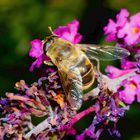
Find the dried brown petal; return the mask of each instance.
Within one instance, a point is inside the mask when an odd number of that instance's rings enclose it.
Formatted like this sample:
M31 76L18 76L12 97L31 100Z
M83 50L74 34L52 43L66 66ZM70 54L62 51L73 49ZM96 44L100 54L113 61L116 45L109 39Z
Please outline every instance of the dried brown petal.
M23 90L27 88L27 86L24 80L20 80L18 83L17 81L15 85L16 89L21 90Z

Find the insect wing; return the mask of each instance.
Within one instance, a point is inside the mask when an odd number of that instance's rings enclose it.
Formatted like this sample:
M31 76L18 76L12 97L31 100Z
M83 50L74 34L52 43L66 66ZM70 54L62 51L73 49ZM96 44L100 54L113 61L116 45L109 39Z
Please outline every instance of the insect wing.
M82 51L84 51L89 58L90 59L96 59L94 58L105 61L120 59L124 58L130 55L129 51L123 48L121 48L113 46L101 46L90 44L77 44L77 47L80 47Z
M60 78L63 86L63 88L66 94L68 101L70 104L72 108L72 109L76 110L80 108L82 104L82 98L83 94L82 87L82 78L81 76L77 71L73 70L71 71L68 73L67 73L63 71L59 71Z

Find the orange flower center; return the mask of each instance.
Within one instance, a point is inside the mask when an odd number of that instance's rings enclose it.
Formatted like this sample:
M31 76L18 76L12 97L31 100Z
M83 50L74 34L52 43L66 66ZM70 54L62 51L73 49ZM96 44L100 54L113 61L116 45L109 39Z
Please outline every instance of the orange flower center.
M137 86L134 82L131 82L130 85L130 87L135 89Z
M134 27L133 29L133 33L138 33L139 32L139 28L138 27Z

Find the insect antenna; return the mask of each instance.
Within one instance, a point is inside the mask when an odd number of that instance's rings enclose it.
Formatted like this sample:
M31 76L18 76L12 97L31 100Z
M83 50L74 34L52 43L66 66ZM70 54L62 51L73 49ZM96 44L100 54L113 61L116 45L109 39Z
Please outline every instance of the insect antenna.
M53 31L51 27L52 26L48 26L48 28L51 34L51 37L58 37Z
M48 28L51 34L54 35L53 31L51 26L48 26Z

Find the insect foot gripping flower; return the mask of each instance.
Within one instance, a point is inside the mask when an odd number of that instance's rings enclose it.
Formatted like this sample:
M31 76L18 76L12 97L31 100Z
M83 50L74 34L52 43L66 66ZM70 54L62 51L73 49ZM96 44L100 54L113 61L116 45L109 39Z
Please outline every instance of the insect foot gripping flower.
M61 38L70 42L74 44L76 44L80 42L82 38L82 36L79 32L78 34L79 21L75 19L75 20L72 21L67 24L67 26L60 26L53 31L54 34ZM50 59L46 56L47 55L43 53L43 44L42 40L38 39L35 39L31 41L31 48L29 52L29 56L37 59L32 63L32 64L30 68L30 71L33 71L34 67L35 67L39 68L41 65L45 60L49 60Z
M79 21L77 21L76 19L72 21L67 24L67 26L60 26L52 32L54 32L54 34L55 34L61 38L70 42L74 44L76 44L80 42L82 38L82 37L83 36L78 33Z
M104 130L108 131L111 136L113 135L120 137L120 134L116 127L118 120L124 116L125 111L130 108L123 103L125 102L131 104L134 100L134 96L137 95L137 101L140 102L139 88L140 78L137 73L128 79L119 81L123 89L116 87L115 93L108 83L113 82L114 78L120 77L129 73L135 68L135 63L126 60L122 65L123 70L121 70L112 66L108 66L107 70L110 74L111 79L100 73L90 60L99 54L105 54L112 56L111 58L122 58L126 52L122 53L125 49L115 47L115 55L111 53L114 48L112 47L108 52L106 47L103 49L98 47L98 49L91 45L84 45L80 48L78 45L72 45L77 43L81 40L82 36L77 32L79 24L78 20L74 20L66 26L61 26L54 30L51 36L47 37L43 41L36 39L31 42L31 48L28 55L36 59L30 67L31 72L36 66L38 69L38 81L31 84L26 84L25 80L21 80L15 84L16 93L7 92L5 98L0 99L0 109L2 116L0 119L0 140L12 139L15 140L29 139L36 140L61 140L64 136L69 134L76 135L76 130L73 125L86 115L95 111L92 123L81 133L77 136L77 140L83 140L87 137L98 140L100 135ZM117 19L116 23L111 20L105 30L108 40L113 40L117 38L119 30L128 23L127 18L129 14L126 9L122 9L115 19ZM77 111L81 106L83 101L86 101L94 99L94 103L85 109ZM87 94L83 95L83 89L86 89L93 85L95 77L97 80L97 87ZM44 120L34 127L32 115ZM83 51L82 47L87 47ZM96 58L102 57L100 55ZM45 65L42 64L44 61ZM117 51L118 55L116 55Z

